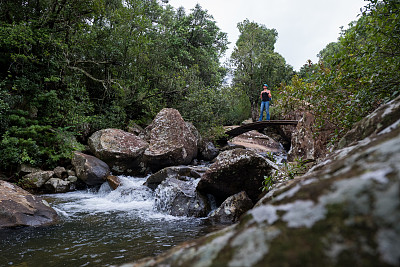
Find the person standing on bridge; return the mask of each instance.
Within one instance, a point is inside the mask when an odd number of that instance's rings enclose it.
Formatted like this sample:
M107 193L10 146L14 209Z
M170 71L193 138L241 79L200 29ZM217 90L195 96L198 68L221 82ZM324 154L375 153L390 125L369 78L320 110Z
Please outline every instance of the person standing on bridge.
M263 90L260 95L261 100L260 115L259 121L262 121L264 109L266 112L266 120L270 120L270 116L269 109L270 102L272 98L271 92L272 91L268 90L268 85L266 84L263 85Z

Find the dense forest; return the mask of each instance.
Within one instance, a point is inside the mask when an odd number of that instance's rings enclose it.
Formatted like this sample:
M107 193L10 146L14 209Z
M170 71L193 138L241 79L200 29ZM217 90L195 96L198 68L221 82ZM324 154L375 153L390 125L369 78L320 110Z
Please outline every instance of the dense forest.
M350 23L349 28L343 29L337 42L328 44L318 55L319 63L308 62L297 73L274 48L279 32L264 25L248 20L237 23L240 35L228 64L221 62L228 45L227 35L218 28L211 14L198 5L188 12L181 8L176 10L165 1L149 0L0 0L0 173L8 176L15 175L21 163L46 169L69 161L73 150L82 150L88 137L97 130L111 127L124 129L134 124L146 126L163 107L177 108L185 119L193 123L206 138L212 138L222 133L221 126L239 123L245 119L256 116L258 111L260 85L267 81L273 93L272 119L287 118L288 114L308 110L316 115L316 136L321 129L330 128L329 143L335 143L352 125L379 105L396 97L400 92L400 4L398 0L369 0L361 12L358 20ZM233 78L229 85L224 81L229 73Z

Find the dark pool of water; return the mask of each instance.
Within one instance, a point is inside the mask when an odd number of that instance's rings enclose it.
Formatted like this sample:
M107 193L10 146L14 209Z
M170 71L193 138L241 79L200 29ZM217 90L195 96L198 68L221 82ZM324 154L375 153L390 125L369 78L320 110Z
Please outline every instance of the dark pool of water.
M167 250L176 244L202 236L216 229L204 223L203 219L175 217L155 212L153 208L154 200L152 193L142 186L143 179L126 177L124 186L115 191L111 191L106 185L98 192L81 191L44 197L60 214L60 221L57 225L49 227L12 229L0 230L0 266L109 266L131 262L144 257L153 256Z

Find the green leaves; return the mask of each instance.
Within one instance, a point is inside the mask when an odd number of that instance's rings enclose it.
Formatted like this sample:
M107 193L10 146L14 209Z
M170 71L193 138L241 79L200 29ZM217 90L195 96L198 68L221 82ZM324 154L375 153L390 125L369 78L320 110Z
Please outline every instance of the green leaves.
M174 107L201 128L207 129L222 121L223 102L218 91L227 70L219 64L219 57L227 50L227 36L220 31L211 15L198 4L188 15L182 10L175 11L171 6L162 5L155 1L127 0L90 0L86 1L64 0L42 0L38 1L0 1L0 127L2 168L9 170L24 162L39 166L49 166L68 158L72 150L79 148L73 140L73 135L81 135L80 139L85 141L91 133L101 128L115 127L124 128L129 121L148 122L162 107Z
M291 85L282 88L279 104L281 116L295 110L311 110L316 117L316 125L319 134L323 131L332 133L330 143L334 143L358 121L367 115L381 104L394 98L399 95L400 89L400 39L395 37L400 34L400 3L394 0L386 1L372 1L365 7L359 20L350 24L348 30L343 30L337 43L328 44L318 55L320 59L318 65L310 62L301 69L299 74L302 79L298 77L293 78Z

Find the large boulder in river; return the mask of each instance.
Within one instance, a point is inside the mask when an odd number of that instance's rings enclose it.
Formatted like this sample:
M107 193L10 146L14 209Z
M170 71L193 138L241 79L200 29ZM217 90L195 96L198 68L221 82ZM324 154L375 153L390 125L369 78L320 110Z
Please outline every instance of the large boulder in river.
M231 150L225 151L218 156L215 161L201 178L197 188L201 193L214 195L218 203L222 203L228 197L242 191L246 192L250 199L256 202L259 196L262 192L260 189L265 176L270 176L277 167L274 163L254 152L240 148Z
M200 217L205 217L210 211L210 206L207 198L195 190L200 179L189 179L185 181L172 178L167 178L155 189L155 209L162 212L175 216Z
M399 266L400 262L400 166L400 121L398 116L394 122L380 129L378 133L374 131L364 139L359 141L354 140L351 145L336 151L304 175L279 185L265 195L254 208L245 214L237 224L193 241L186 242L156 257L125 266L300 266ZM390 115L389 109L385 115Z
M74 165L77 176L80 179L88 185L93 186L100 185L105 182L107 177L110 173L109 167L106 163L99 159L93 156L78 152L75 152L72 160L72 164Z
M56 223L58 219L58 216L55 210L50 207L45 200L38 196L33 195L19 187L13 184L0 180L0 229L5 228L25 226L39 226L50 225Z
M149 144L139 137L132 133L117 129L104 129L94 133L89 139L88 142L90 149L95 156L108 164L113 172L120 174L139 174L144 172L144 168L141 164L141 158L144 152L147 148Z
M157 171L167 166L182 165L189 164L197 155L197 139L190 127L185 122L177 110L169 108L165 108L158 113L151 125L146 128L148 138L150 144L144 153L144 163L153 171Z

